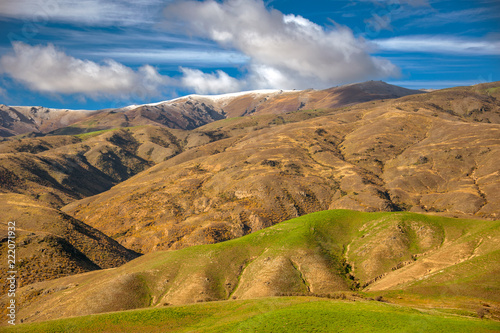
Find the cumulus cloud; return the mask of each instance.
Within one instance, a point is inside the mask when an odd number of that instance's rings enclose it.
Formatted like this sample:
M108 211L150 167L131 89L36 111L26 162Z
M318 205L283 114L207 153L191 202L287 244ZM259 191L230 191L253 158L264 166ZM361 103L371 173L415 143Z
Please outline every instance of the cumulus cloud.
M91 97L114 96L123 96L132 94L147 95L156 95L159 88L167 83L169 78L161 75L152 67L148 65L143 66L136 71L113 60L106 60L101 64L87 60L83 60L72 57L57 49L53 45L43 46L32 46L19 42L13 44L14 54L0 57L0 71L23 83L33 90L47 93L80 94Z
M177 1L167 6L164 12L172 30L185 31L191 35L210 39L225 47L237 49L249 57L248 75L244 83L253 88L281 88L286 89L312 87L324 87L337 84L398 75L398 68L386 59L370 56L370 46L363 40L355 37L350 29L339 25L326 29L300 16L284 14L276 10L266 8L262 0L228 0L222 3L212 0L200 1Z
M182 86L193 89L197 94L215 94L229 92L241 91L242 85L237 79L231 77L223 71L219 70L214 74L206 73L196 69L181 68L183 75L181 82Z

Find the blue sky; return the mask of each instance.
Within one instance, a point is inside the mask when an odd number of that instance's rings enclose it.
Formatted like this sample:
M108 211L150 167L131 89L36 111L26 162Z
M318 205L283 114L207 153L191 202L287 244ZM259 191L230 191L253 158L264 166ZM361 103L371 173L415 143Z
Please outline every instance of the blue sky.
M99 109L164 100L191 93L212 94L264 88L289 89L323 88L369 80L380 80L410 88L442 88L500 80L500 2L496 0L455 1L439 0L313 0L305 1L273 0L179 1L157 0L5 0L0 5L0 103L11 105L41 105L49 107L80 109Z

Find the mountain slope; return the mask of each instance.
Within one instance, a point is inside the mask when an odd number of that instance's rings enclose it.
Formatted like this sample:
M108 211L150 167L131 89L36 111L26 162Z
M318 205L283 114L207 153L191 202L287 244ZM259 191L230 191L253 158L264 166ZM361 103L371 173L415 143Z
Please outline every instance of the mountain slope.
M0 194L0 208L4 222L0 223L1 240L1 259L7 263L7 221L14 221L16 225L16 261L19 273L18 286L24 286L35 282L53 279L63 276L105 268L115 267L138 257L138 254L126 249L99 231L61 212L27 196L18 194ZM7 289L8 285L2 284L2 294Z
M389 295L395 291L400 299L406 299L417 290L425 299L462 297L454 301L455 306L470 307L480 299L490 307L491 315L499 317L500 286L495 278L499 273L498 258L500 251L500 221L476 221L436 217L410 213L366 213L337 210L316 213L291 220L241 238L217 244L192 247L176 251L158 252L145 255L120 267L34 284L19 290L23 306L18 313L19 318L29 322L63 317L170 304L180 304L213 300L242 299L293 294L300 295L320 295L341 291L358 290L383 292Z
M181 153L145 171L102 194L69 204L63 210L119 240L122 245L143 253L152 251L221 241L241 236L293 217L320 210L337 208L370 211L410 210L416 212L445 213L480 218L497 218L500 210L499 168L494 158L500 153L500 125L475 121L445 112L430 111L425 104L417 111L405 107L420 102L421 94L394 100L373 102L317 113L299 112L276 116L264 115L222 120L197 129L202 132L206 130L217 131L221 139ZM443 99L441 91L424 95L429 99ZM449 102L456 93L453 89L445 94ZM291 121L299 115L304 115L301 121ZM495 116L493 109L484 115Z
M145 126L144 127L97 132L76 136L47 136L34 138L14 139L0 142L0 193L22 193L34 196L38 199L49 203L58 208L74 200L106 191L114 185L142 171L179 153L187 146L209 142L210 138L195 134L191 135L178 131Z

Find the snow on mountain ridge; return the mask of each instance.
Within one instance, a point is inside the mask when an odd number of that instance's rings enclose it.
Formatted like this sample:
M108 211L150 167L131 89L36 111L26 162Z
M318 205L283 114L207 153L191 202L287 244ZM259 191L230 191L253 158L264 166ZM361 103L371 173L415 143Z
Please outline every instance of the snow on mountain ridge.
M131 105L121 108L124 110L128 110L139 107L144 106L155 106L170 103L174 103L179 100L196 98L207 99L211 100L213 102L221 102L231 100L231 99L247 95L275 95L283 93L295 92L299 92L301 90L291 90L269 89L264 89L260 90L255 90L238 92L230 93L215 95L204 95L192 94L175 98L170 100L163 101L154 103L150 103L138 105Z

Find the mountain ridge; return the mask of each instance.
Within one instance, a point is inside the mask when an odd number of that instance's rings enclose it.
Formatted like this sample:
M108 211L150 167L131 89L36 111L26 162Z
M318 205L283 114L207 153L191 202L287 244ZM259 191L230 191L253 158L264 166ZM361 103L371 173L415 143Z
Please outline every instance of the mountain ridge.
M284 113L302 109L332 108L375 99L394 98L423 92L390 85L386 83L373 81L357 84L353 84L321 90L258 90L218 95L188 95L164 101L139 105L131 105L114 109L89 110L50 109L42 107L18 107L0 106L0 135L4 137L30 133L71 134L81 134L91 131L102 130L118 127L127 127L141 125L158 125L176 129L193 129L217 120L239 116L255 114Z

